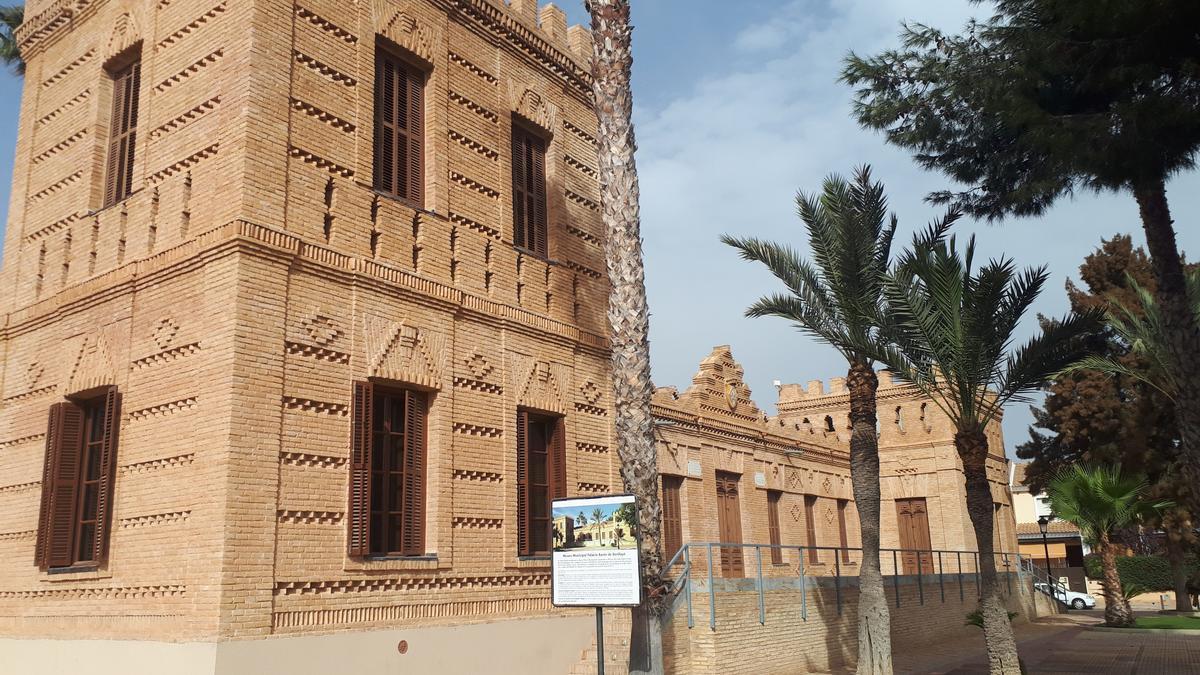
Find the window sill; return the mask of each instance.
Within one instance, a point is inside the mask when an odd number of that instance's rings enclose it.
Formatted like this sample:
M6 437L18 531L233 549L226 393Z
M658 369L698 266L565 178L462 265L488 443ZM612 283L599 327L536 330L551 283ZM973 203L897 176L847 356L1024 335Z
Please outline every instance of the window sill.
M544 262L551 266L558 266L562 264L558 261L549 257L548 254L544 255L532 250L519 245L513 244L513 247L517 252Z
M432 555L405 557L397 556L384 556L360 558L347 558L344 566L344 571L416 571L448 569L450 566L448 562L443 563L436 554Z
M107 568L103 568L93 564L82 564L69 567L52 568L42 572L42 581L54 583L59 582L87 580L94 580L111 578L112 574Z
M514 561L505 566L509 569L549 569L551 565L551 555L542 555L536 556L520 556Z

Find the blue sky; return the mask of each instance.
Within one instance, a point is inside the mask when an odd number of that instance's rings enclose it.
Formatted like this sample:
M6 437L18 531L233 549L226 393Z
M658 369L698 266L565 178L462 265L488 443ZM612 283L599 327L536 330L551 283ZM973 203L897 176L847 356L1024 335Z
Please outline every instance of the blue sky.
M952 29L990 9L964 0L633 0L635 31L634 91L648 288L652 315L652 354L655 384L687 387L699 362L716 345L730 343L760 406L773 413L773 381L799 382L845 375L845 365L832 350L794 331L783 320L742 318L743 309L761 294L775 288L768 274L740 260L717 239L721 233L751 234L804 246L802 230L792 208L796 189L814 191L828 172L848 173L857 163L870 163L886 185L903 230L901 241L936 215L921 199L930 191L947 187L943 177L917 169L905 153L884 144L879 135L859 129L849 117L850 91L836 81L842 57L850 50L868 54L893 45L902 19ZM1009 255L1022 265L1048 265L1053 277L1034 311L1058 315L1068 309L1063 285L1101 238L1127 232L1142 242L1135 204L1128 194L1080 195L1037 219L1012 220L996 225L962 223L958 234L976 233L983 256ZM6 219L20 87L15 77L0 75L0 223ZM1200 212L1200 174L1193 172L1176 178L1168 187L1182 249L1193 252L1200 248L1200 235L1191 224ZM1025 440L1030 417L1024 405L1013 405L1005 415L1006 449ZM562 2L572 22L587 23L581 0ZM1032 313L1024 327L1028 333L1037 326Z

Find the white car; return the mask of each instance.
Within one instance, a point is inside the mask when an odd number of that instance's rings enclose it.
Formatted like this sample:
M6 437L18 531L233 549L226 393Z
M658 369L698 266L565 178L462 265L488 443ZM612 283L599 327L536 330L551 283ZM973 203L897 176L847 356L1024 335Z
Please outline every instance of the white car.
M1090 594L1074 592L1066 589L1060 586L1054 588L1053 595L1058 601L1068 605L1072 608L1077 610L1086 609L1093 609L1096 605L1096 598ZM1034 584L1036 589L1048 595L1051 595L1046 583L1039 582Z

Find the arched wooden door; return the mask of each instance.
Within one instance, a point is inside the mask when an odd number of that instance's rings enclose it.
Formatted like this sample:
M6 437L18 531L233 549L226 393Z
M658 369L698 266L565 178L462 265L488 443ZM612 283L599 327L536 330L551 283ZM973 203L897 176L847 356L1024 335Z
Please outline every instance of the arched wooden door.
M742 539L740 521L740 511L738 494L739 475L717 471L716 480L719 538L722 543L741 543ZM720 547L720 562L723 577L743 577L745 572L741 547Z

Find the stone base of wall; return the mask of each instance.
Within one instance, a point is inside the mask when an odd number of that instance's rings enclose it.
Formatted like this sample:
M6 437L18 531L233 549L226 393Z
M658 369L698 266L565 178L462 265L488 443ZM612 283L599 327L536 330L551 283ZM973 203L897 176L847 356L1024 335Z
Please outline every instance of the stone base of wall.
M0 639L0 659L5 672L26 675L53 675L84 671L97 675L233 675L283 673L294 675L425 673L452 675L542 673L567 673L594 639L594 616L593 615L514 620L456 626L334 633L326 635L208 643L169 643L146 641L89 640L30 640ZM407 643L407 653L401 654L398 647L402 640Z
M858 578L842 578L840 613L835 579L808 577L802 587L800 579L765 579L761 607L755 579L714 580L715 612L710 613L710 597L705 579L692 581L692 628L688 628L686 597L680 597L664 636L667 672L676 675L709 673L766 675L823 672L852 667L857 657ZM961 587L957 575L926 575L919 584L916 576L885 577L891 619L893 651L909 650L938 641L980 633L980 628L966 624L966 616L976 608L977 596L974 574L964 574ZM1056 610L1046 598L1029 587L1029 580L1001 574L1001 593L1018 623ZM715 627L710 627L710 616L715 616Z

